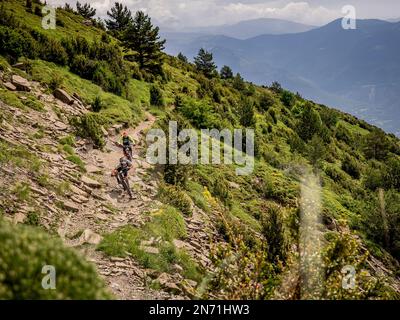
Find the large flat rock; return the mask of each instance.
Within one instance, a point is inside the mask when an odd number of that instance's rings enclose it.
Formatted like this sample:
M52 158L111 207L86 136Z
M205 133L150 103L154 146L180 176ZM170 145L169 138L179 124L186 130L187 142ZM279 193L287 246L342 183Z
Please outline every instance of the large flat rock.
M30 84L28 80L22 77L17 75L13 75L12 78L12 84L20 91L31 91Z
M86 185L89 187L94 188L101 188L102 184L97 181L93 179L86 176L82 176L81 181Z

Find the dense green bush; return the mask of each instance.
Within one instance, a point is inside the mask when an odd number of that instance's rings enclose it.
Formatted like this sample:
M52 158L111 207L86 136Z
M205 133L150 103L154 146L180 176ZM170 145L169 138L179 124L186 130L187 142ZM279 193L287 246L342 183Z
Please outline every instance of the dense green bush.
M357 179L359 179L361 174L360 166L354 158L348 155L346 155L344 160L342 162L342 170L349 174L352 178Z
M285 240L284 227L281 210L278 206L272 206L268 208L267 213L262 218L262 233L266 240L267 244L268 258L270 262L276 263L279 261L283 262L286 260L287 252L287 244Z
M68 61L68 56L64 48L57 40L52 39L48 39L43 45L41 51L40 57L44 60L49 61L56 63L60 65L66 65Z
M34 58L37 52L36 44L34 40L29 33L23 31L19 31L5 26L0 26L0 54L1 54L9 58L13 62L17 61L19 57L25 56L30 58Z
M303 109L300 115L300 118L296 130L299 136L305 141L310 140L314 135L318 135L321 131L322 126L322 122L319 113L314 109L314 105L310 102L306 102L302 109Z
M393 254L398 260L400 257L400 195L394 190L383 192L383 198L376 195L372 195L371 200L365 203L363 210L364 218L362 225L364 230L369 238L380 245ZM382 206L384 206L384 212L382 212Z
M161 90L158 86L154 85L153 84L150 88L150 104L156 106L164 106L164 100L163 95Z
M387 177L387 184L391 187L400 190L400 158L395 156L391 156L387 161L386 164L388 168Z
M211 129L214 128L219 128L218 120L215 114L210 105L203 101L196 101L192 99L185 99L183 106L178 111L183 115L189 120L190 120L193 125L200 129L205 128Z
M369 189L374 191L379 188L385 188L386 184L386 180L385 178L386 174L386 170L384 166L378 163L370 163L365 175L364 182L365 187Z
M182 190L178 187L173 185L162 185L159 190L159 194L160 198L164 203L169 204L180 210L184 215L191 216L192 214L192 203L190 197Z
M106 291L104 283L97 277L95 268L87 263L72 250L64 247L61 241L50 237L39 230L31 227L21 226L12 226L0 220L0 299L104 299L111 298L110 294ZM42 279L49 273L42 273L42 268L46 265L55 266L56 276L56 289L45 290L42 286Z
M336 129L335 134L336 139L350 145L353 143L354 139L352 133L341 123L339 123Z
M93 113L88 113L80 117L76 117L71 120L72 123L75 127L77 131L77 134L83 137L91 138L93 142L97 147L102 148L105 144L104 137L100 126L104 123L104 119L99 114Z
M339 117L338 118L338 113L336 110L323 107L321 111L320 109L320 116L323 123L329 128L335 127L338 121Z
M367 159L385 160L388 154L390 144L384 132L379 129L375 129L365 136L364 141L364 153Z
M259 100L258 107L260 111L268 111L269 108L274 105L275 101L272 95L272 94L265 92L267 93L263 93Z
M285 90L281 93L281 97L280 98L282 102L286 107L290 108L295 104L296 100L295 95L289 91Z
M244 127L250 128L255 126L256 121L255 118L255 112L254 103L251 99L247 98L242 98L240 105L240 124Z

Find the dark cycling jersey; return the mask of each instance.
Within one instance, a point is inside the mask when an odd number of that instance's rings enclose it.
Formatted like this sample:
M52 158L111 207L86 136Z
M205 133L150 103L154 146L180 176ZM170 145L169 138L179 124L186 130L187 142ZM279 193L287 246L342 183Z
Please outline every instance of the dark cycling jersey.
M122 144L125 146L131 146L133 143L132 139L128 136L124 137L122 139Z
M132 162L127 159L125 159L120 162L120 163L116 168L116 169L119 173L123 173L126 177L128 171L130 170L132 166Z

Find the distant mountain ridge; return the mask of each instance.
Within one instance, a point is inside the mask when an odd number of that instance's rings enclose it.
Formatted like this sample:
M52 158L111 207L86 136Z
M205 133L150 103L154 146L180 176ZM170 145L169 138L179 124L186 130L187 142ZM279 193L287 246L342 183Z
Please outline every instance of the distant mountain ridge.
M279 34L298 33L311 30L315 28L315 26L279 19L261 18L260 19L248 20L243 21L233 24L217 26L200 27L188 28L183 31L179 31L179 33L189 33L203 35L221 35L243 40L265 34ZM166 32L170 32L175 33L179 30L172 28L165 27L167 28L161 28Z
M400 43L394 39L400 39L400 23L392 23L380 20L357 20L357 30L344 30L341 25L342 20L338 19L322 27L301 33L278 35L263 35L244 40L240 40L224 36L207 36L201 35L178 40L178 36L167 38L167 53L176 54L181 51L190 57L194 56L200 47L211 50L219 66L227 64L248 79L259 84L268 84L275 80L281 82L283 86L291 90L298 91L306 97L330 105L368 120L390 132L400 134L400 110L398 101L400 101Z

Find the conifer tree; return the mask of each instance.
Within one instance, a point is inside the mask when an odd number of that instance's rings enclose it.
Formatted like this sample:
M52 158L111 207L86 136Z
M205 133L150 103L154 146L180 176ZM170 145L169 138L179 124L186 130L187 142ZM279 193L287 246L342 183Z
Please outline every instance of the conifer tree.
M107 11L107 15L111 18L105 21L108 30L119 38L122 34L129 26L132 22L132 16L131 12L127 7L122 5L122 3L116 2L111 10L112 11Z
M76 6L78 14L87 19L89 19L93 18L96 14L96 9L92 8L90 4L86 3L82 5L79 1L76 4Z
M209 78L213 77L216 67L215 63L213 61L213 54L201 48L198 54L194 59L195 64L198 71L202 72L205 76Z
M162 62L162 51L165 47L166 40L161 40L159 34L159 27L152 26L151 18L142 11L138 11L135 16L132 22L124 33L124 45L127 50L133 50L132 56L134 61L136 61L141 69L145 69L151 72L157 73L161 72Z
M224 65L221 69L220 74L221 78L224 79L231 79L233 78L233 74L232 69L228 66Z

